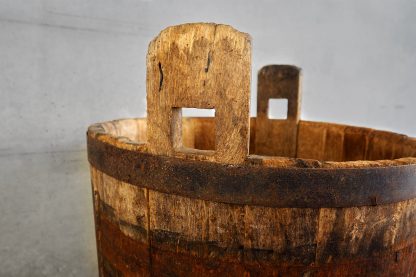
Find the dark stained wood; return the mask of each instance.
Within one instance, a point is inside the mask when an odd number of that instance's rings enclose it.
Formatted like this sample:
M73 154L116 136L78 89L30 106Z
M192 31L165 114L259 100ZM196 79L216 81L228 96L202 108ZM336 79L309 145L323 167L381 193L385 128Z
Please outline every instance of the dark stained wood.
M284 276L296 276L308 272L314 276L346 276L345 272L370 276L399 276L408 272L414 272L416 259L416 199L386 205L343 208L272 208L256 206L235 205L195 199L148 190L145 195L133 185L121 182L93 168L93 186L99 194L95 199L95 204L98 208L97 233L102 272L102 276L145 276L150 273L156 276L213 276L217 274L228 276L256 276L284 274ZM141 199L134 211L124 210L123 214L137 213L146 215L141 220L127 215L123 221L120 207L131 205L119 197L125 191L131 191L131 198ZM111 194L106 196L106 189L114 191L114 199Z
M408 164L385 167L327 168L320 164L309 163L300 159L296 160L293 167L264 167L249 159L246 163L236 166L229 166L221 164L195 160L184 160L179 158L159 156L137 151L122 149L89 136L88 141L88 154L90 163L96 168L119 180L142 187L153 189L162 192L195 198L236 204L257 205L273 207L345 207L392 203L409 199L416 198L416 164Z
M326 152L326 136L327 134L326 129L326 125L320 124L315 124L312 122L305 122L301 121L299 124L298 136L297 145L297 152L296 157L306 159L310 159L323 160ZM344 157L342 152L343 148L335 150L341 150L341 156Z
M298 123L300 118L301 80L300 69L294 66L288 65L270 65L262 68L258 74L258 87L256 129L255 145L256 153L265 155L293 157L296 157L296 146ZM269 119L268 113L269 109L269 99L288 99L287 119Z

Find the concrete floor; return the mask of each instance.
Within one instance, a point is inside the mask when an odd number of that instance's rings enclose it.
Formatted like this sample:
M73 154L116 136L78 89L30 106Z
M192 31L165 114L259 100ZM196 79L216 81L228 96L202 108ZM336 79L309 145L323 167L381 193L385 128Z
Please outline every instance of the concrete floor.
M63 152L32 154L0 155L0 276L97 276L97 261L95 243L93 211L88 163L85 151Z

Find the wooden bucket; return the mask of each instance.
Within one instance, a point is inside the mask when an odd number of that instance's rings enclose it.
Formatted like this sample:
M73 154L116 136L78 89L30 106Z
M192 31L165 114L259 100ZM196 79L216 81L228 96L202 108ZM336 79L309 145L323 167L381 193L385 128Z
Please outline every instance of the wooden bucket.
M186 24L165 29L150 43L147 59L147 89L148 119L124 119L93 125L87 130L88 154L91 170L100 276L416 276L416 158L416 140L407 136L365 128L299 120L300 100L300 70L293 66L267 66L260 70L258 77L258 118L249 118L250 70L250 40L247 34L241 33L228 26L211 24ZM286 120L267 119L268 100L273 98L288 98L288 115ZM215 109L215 118L181 118L181 110L186 107Z

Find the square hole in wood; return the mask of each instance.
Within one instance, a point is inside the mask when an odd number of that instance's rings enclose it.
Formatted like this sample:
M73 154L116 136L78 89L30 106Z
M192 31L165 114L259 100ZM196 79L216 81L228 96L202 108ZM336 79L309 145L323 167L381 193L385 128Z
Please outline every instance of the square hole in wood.
M288 99L269 99L268 112L268 118L271 119L279 119L283 120L287 119L288 107Z
M182 143L183 147L192 149L201 150L215 150L215 136L216 132L215 123L215 109L208 109L186 108L181 108L182 116ZM200 118L196 121L195 118Z

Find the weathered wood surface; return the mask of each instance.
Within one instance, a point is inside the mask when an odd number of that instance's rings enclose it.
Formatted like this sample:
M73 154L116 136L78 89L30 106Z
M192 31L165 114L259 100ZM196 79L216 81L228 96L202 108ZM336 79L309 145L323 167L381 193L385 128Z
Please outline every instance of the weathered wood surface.
M226 25L199 23L201 24L186 24L167 28L163 31L150 43L147 58L147 121L149 149L151 153L162 155L180 155L180 153L203 155L208 159L226 163L240 163L244 161L248 153L249 141L249 118L251 59L251 48L249 36ZM184 107L202 109L206 108L215 109L215 151L197 151L183 148L181 111Z
M273 207L344 207L394 203L400 201L416 197L416 167L414 158L383 162L375 162L368 164L361 162L356 162L357 168L342 167L337 163L322 164L318 162L299 159L293 160L268 158L264 159L260 156L250 156L244 164L237 166L194 160L185 160L178 158L153 155L138 150L124 149L99 140L106 136L102 136L98 138L88 137L88 149L90 162L93 166L111 176L128 183L168 193L201 199L236 204L257 205Z
M301 70L295 66L285 65L270 65L262 68L258 73L257 106L257 110L255 144L255 152L261 155L265 154L275 156L296 157L296 152L298 125L300 118L301 92ZM287 119L269 119L269 99L288 99Z
M126 119L90 126L87 135L93 194L100 276L416 276L416 154L416 140L405 136L371 129L333 124L300 121L300 71L294 66L268 66L260 71L258 118L249 119L250 53L249 36L224 25L202 24L177 25L166 29L150 43L147 64L148 119ZM288 98L288 120L271 120L267 118L267 103L269 98ZM216 108L215 119L199 118L181 119L182 107Z
M216 275L239 276L298 276L309 272L310 276L381 276L403 276L416 271L416 199L386 205L343 208L313 208L296 209L226 204L183 197L140 188L117 180L91 167L97 222L97 237L101 274L105 276L104 271L119 272L125 275L184 276L212 276Z

